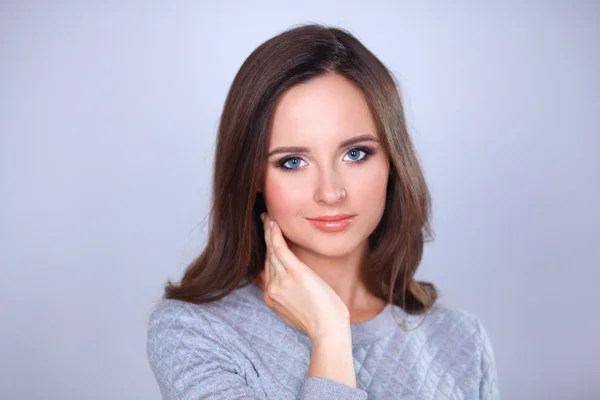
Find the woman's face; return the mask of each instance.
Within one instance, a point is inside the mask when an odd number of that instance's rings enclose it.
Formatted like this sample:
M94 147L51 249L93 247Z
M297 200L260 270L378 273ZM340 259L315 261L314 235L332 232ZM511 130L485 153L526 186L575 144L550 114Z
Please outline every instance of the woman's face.
M389 170L389 161L379 140L375 123L361 90L340 75L326 75L293 87L283 94L278 101L272 120L263 193L269 215L278 223L292 250L297 246L314 253L331 257L346 255L363 243L378 225L384 210ZM332 232L317 228L309 220L323 215L350 214L355 216L345 229ZM364 138L350 144L343 143L358 137ZM284 149L292 147L304 149Z

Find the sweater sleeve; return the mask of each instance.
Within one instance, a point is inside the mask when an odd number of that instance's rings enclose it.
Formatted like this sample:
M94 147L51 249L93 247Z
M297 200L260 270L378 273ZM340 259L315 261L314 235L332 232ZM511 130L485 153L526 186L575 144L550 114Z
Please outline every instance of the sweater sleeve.
M500 395L497 371L494 352L492 343L488 333L482 323L478 319L477 322L479 331L481 350L480 356L481 360L480 364L481 368L482 376L479 387L479 398L483 400L500 400Z
M300 393L300 399L305 400L337 399L352 400L367 400L367 392L359 388L353 388L347 385L326 378L316 377L308 377L303 384Z
M254 385L249 385L243 366L247 364L240 352L235 350L232 345L223 340L223 336L218 327L206 316L201 313L193 312L188 305L166 301L160 304L150 315L147 332L147 354L149 363L158 384L162 398L166 400L193 399L238 400L250 400L267 399L265 388L254 379ZM336 399L343 400L366 400L367 392L324 378L308 377L302 384L299 399L306 400ZM278 393L270 391L269 397L279 398Z

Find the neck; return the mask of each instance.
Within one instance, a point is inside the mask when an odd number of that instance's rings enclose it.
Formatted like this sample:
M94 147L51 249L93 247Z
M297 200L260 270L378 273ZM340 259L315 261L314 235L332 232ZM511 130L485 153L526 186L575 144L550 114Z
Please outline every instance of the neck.
M301 261L308 266L335 291L348 308L351 316L351 323L357 323L364 319L368 319L374 314L378 313L385 306L385 302L371 294L364 285L361 278L361 265L364 253L368 249L366 241L351 252L342 256L336 257L331 257L325 256L311 252L304 248L296 245L290 241L288 245L290 249L298 258Z

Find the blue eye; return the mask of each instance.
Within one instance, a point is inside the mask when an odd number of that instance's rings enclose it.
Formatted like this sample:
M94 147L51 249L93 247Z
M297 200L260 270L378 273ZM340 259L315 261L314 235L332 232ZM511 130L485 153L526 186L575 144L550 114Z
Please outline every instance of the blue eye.
M357 147L349 150L346 154L346 156L350 156L351 163L358 164L364 162L375 152L371 149L366 147ZM281 160L277 163L277 167L281 168L286 171L294 171L299 169L298 167L303 160L297 156L291 156L293 157L288 157ZM364 153L364 157L360 157L360 153Z
M285 164L290 163L292 163L290 165L298 166L302 160L298 157L289 157L291 158L287 158L281 161L279 165L285 169L292 170L293 170L297 169L298 168L285 166Z
M365 157L351 160L352 161L358 162L362 160L367 157L368 157L368 154L363 150L356 148L357 149L352 149L346 154L349 155L354 154L355 156L358 152L359 155L361 152L365 153Z

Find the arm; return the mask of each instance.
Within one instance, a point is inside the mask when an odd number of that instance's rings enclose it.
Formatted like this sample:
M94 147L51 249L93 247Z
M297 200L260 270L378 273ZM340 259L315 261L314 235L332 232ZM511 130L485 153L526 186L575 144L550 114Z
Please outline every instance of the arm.
M268 399L262 384L256 382L258 378L246 374L242 365L244 361L236 350L213 328L209 319L200 313L192 312L188 305L177 302L162 302L149 318L147 336L147 351L148 359L164 400L195 399L235 400L249 400ZM339 350L343 348L334 346L326 347L316 346L311 357L311 367L317 367L316 371L325 372L325 376L308 376L302 385L300 399L307 400L315 400L335 398L341 400L363 400L367 398L366 392L331 379L327 371L335 372L338 365ZM255 385L248 385L248 379L255 379ZM351 345L346 349L351 359ZM278 393L269 393L270 397ZM323 341L323 346L330 343ZM339 377L334 374L333 378Z
M334 333L321 339L313 340L312 345L311 360L307 376L312 377L322 377L337 381L353 388L356 388L356 381L353 360L350 327L346 332Z
M360 389L356 388L356 379L354 367L350 326L349 325L346 331L333 334L318 340L314 340L312 344L311 360L306 380L301 391L300 399L350 399L363 400L367 399L367 393Z
M480 399L485 400L500 400L500 395L497 371L493 347L488 333L485 328L478 319L477 323L479 330L481 350L481 367L482 377L480 382L479 395Z
M243 370L237 361L238 357L234 350L229 347L211 325L210 320L200 313L194 312L185 303L162 301L151 315L148 322L147 339L147 354L149 363L158 384L162 398L166 400L193 399L214 399L218 400L235 399L266 399L265 393L257 391L247 384Z

